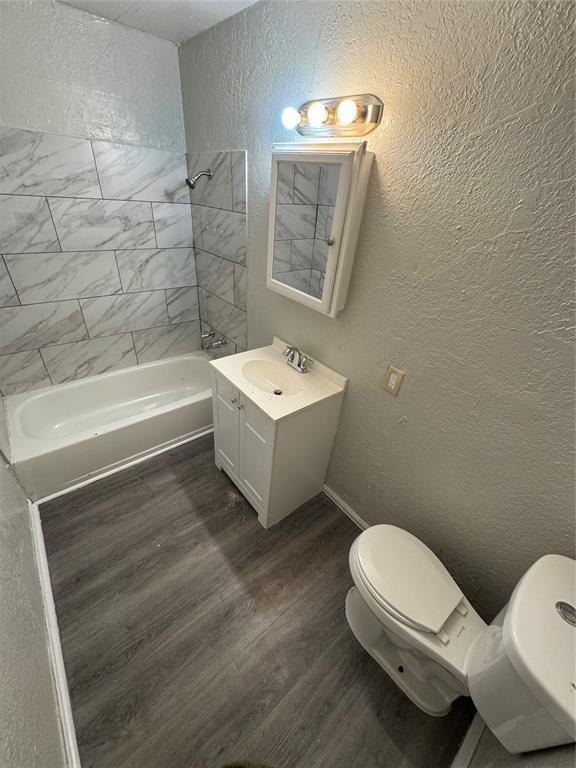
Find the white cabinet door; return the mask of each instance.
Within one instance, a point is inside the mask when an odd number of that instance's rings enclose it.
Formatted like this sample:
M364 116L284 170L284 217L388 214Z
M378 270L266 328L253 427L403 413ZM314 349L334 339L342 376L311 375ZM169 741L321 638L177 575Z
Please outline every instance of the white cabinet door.
M215 395L214 399L215 411L215 438L216 464L224 468L238 479L239 473L239 433L240 415L238 390L226 379L219 375L215 375Z
M265 512L268 506L271 483L274 447L275 424L245 397L241 394L240 399L240 473L239 478L249 500L259 512Z

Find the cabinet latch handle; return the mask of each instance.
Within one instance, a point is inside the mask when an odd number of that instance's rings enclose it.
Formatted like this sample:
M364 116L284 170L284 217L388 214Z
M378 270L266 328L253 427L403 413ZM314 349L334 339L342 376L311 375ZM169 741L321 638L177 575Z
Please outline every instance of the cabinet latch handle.
M235 404L237 402L237 398L232 398L231 401L232 404Z
M243 404L239 404L238 407L239 411L240 410L244 409L244 405Z

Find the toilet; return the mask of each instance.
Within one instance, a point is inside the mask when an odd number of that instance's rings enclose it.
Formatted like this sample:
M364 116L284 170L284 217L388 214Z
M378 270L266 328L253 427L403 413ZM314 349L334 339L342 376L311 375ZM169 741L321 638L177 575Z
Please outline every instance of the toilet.
M576 562L564 556L546 555L533 564L518 583L509 602L489 626L479 616L436 555L423 542L405 530L389 525L374 525L359 535L350 549L350 567L354 584L346 598L346 619L359 642L413 702L431 716L442 716L449 712L452 703L458 696L470 696L484 721L510 752L517 753L568 743L576 739Z

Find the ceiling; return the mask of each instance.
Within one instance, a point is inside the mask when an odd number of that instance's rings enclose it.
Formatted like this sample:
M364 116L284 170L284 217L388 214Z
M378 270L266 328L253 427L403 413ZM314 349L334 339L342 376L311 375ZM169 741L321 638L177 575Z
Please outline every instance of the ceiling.
M257 0L59 0L66 4L139 30L150 33L177 43L185 41L254 3Z

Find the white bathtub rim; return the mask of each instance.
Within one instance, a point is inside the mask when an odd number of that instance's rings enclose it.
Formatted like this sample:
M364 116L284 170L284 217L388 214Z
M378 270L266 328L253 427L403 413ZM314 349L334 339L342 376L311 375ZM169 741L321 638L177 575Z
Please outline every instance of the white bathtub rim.
M74 445L88 442L99 437L103 434L110 433L146 419L153 415L159 415L212 397L210 387L173 401L156 409L153 414L145 411L137 415L131 415L106 423L94 430L86 430L51 439L32 437L22 432L18 427L17 420L20 409L31 399L50 392L56 387L61 391L87 384L101 382L103 376L113 378L130 370L141 370L144 376L147 369L183 359L199 359L208 361L210 358L203 351L167 358L137 366L133 366L44 388L6 397L6 411L11 440L11 459L13 464L40 457L49 452Z
M5 396L4 399L7 405L14 403L18 404L25 401L30 398L51 392L56 387L61 390L73 389L82 384L102 381L103 375L107 378L115 378L119 376L125 375L127 371L152 369L157 367L161 367L167 363L184 359L195 358L202 359L208 361L212 360L209 354L201 350L160 359L136 365L123 367L90 376L83 377L64 382Z
M12 446L12 463L16 465L25 461L41 457L56 450L73 446L84 446L106 434L124 429L136 423L147 420L153 416L159 416L209 398L210 389L206 389L189 397L180 399L156 409L153 413L145 412L136 416L132 415L106 424L96 430L79 432L60 438L51 440L28 437L19 433L14 437L15 428L11 433L13 441Z

